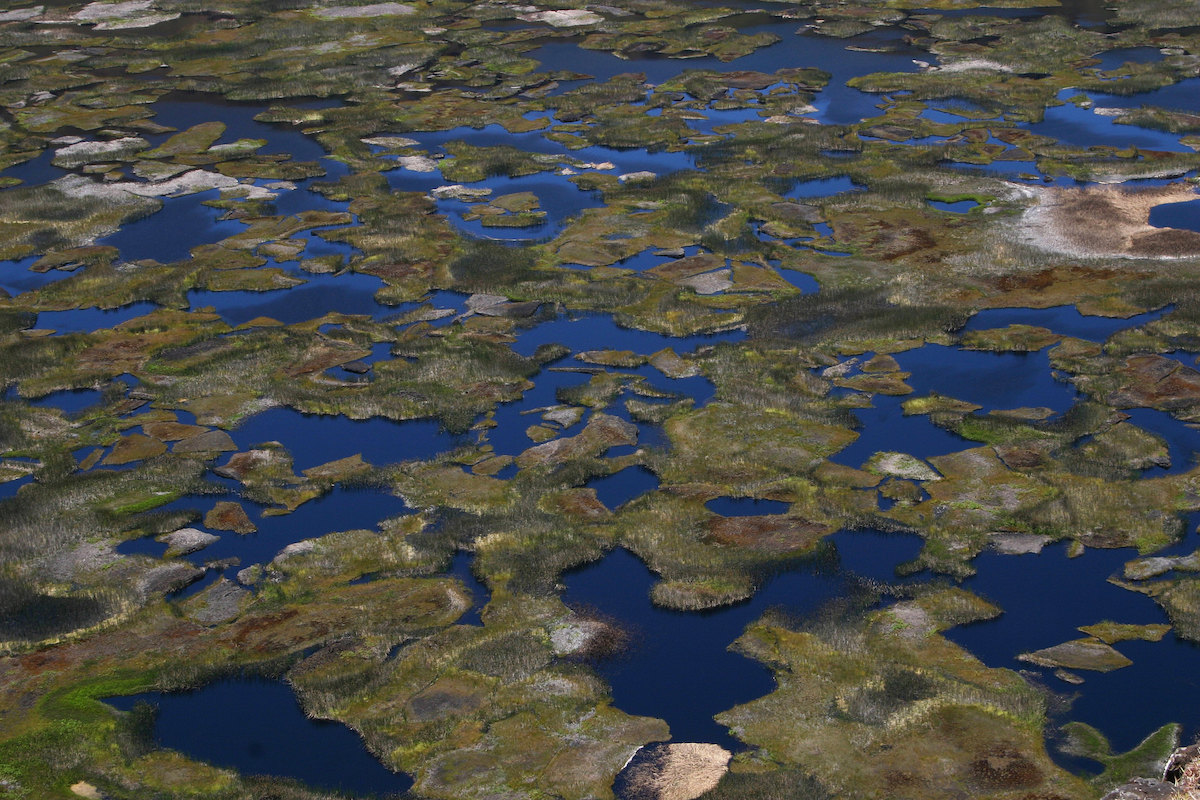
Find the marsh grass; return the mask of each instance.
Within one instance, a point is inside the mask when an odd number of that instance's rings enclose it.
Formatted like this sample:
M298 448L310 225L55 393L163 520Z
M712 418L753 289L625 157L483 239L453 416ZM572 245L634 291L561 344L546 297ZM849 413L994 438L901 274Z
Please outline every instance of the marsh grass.
M888 301L884 292L876 290L842 289L782 299L770 305L754 307L747 314L752 338L789 340L807 344L853 340L925 338L962 328L969 316L969 310L959 307L936 305L899 306Z

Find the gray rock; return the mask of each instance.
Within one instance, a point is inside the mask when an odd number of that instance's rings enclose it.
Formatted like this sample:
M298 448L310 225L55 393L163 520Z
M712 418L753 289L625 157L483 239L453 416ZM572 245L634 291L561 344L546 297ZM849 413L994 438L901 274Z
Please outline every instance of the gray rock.
M1127 783L1114 789L1104 796L1101 800L1169 800L1177 795L1174 786L1155 779L1141 778L1135 778Z
M156 541L167 544L168 548L165 554L168 558L190 554L201 550L219 540L218 536L197 529L188 527L157 537Z
M136 582L136 587L141 595L146 598L164 594L180 589L200 579L204 575L204 571L185 563L178 562L154 567L143 574Z
M250 592L225 579L221 579L189 601L186 611L188 617L205 625L213 625L231 620L241 613L244 602L253 596Z
M212 452L227 452L236 451L237 447L228 433L221 430L213 430L182 440L173 447L173 453Z
M260 564L253 564L238 571L235 576L238 582L245 586L251 586L261 579L264 570Z
M990 543L997 552L1010 555L1039 554L1047 543L1051 541L1050 537L1031 534L1007 533L995 533L990 535Z

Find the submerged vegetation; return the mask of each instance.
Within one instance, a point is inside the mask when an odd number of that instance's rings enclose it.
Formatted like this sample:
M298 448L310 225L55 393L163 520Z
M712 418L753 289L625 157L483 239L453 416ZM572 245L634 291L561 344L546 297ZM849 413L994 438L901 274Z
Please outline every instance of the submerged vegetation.
M1196 667L1185 643L1200 641L1200 561L1193 537L1200 509L1199 228L1165 207L1195 202L1200 44L1191 2L1069 3L875 2L519 4L497 2L365 3L103 1L5 7L0 13L0 754L0 798L317 798L343 795L160 746L153 706L117 711L105 698L188 690L247 675L286 680L307 717L347 725L414 798L601 798L641 792L664 798L1097 798L1128 779L1155 774L1178 741L1200 733L1190 696L1127 720L1095 709L1172 690L1144 670L1131 685L1105 681L1159 657ZM567 576L623 548L655 576L642 605L714 622L787 574L840 581L819 604L798 595L711 644L774 678L762 695L713 712L728 741L690 742L688 723L630 711L603 671L645 643L631 619L567 600ZM1055 546L1089 570L1082 592L1117 590L1125 600L1084 619L1070 602L1047 602L1045 629L974 655L964 640L1013 613L968 582L1004 568L1023 583ZM915 545L898 563L855 564L833 539L844 532L886 531Z

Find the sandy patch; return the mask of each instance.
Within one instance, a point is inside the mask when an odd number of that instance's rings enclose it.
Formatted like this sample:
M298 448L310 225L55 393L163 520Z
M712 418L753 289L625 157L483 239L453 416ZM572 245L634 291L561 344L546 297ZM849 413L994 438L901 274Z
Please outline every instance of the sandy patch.
M321 9L314 9L312 14L323 19L360 18L390 15L404 15L413 13L415 10L412 6L393 2L389 2L358 6L338 6Z
M99 2L90 3L71 17L78 22L95 24L96 30L117 30L147 27L179 18L181 14L157 11L153 9L151 0L128 0L124 2L109 3Z
M68 175L51 183L61 192L78 196L118 198L126 193L143 197L175 197L214 189L229 190L242 187L248 191L258 188L242 184L235 178L218 173L195 169L168 180L156 182L138 182L126 181L110 183L99 183L84 176Z
M31 7L15 9L0 13L0 23L6 22L25 21L38 17L44 12L44 6L39 5Z
M1200 257L1200 233L1184 230L1154 227L1149 224L1150 211L1158 205L1191 201L1200 198L1190 184L1180 184L1131 191L1113 185L1079 188L1046 188L1037 191L1039 201L1022 216L1022 238L1028 243L1042 250L1080 257L1113 257L1171 259Z
M715 787L727 770L731 753L718 745L705 743L673 743L652 748L641 756L630 768L627 785L629 795L650 800L693 800Z
M967 59L936 66L931 66L927 71L934 72L955 73L971 71L992 71L1009 73L1013 72L1012 68L1001 63L984 59Z
M579 26L595 24L603 21L603 17L590 11L577 9L568 10L552 10L518 15L519 19L530 22L541 22L557 28Z

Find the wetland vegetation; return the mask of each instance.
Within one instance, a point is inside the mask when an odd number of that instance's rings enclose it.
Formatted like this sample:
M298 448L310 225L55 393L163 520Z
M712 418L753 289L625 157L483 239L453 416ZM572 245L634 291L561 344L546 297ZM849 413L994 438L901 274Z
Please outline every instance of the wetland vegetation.
M484 799L1100 798L1111 791L1184 792L1190 778L1155 788L1170 753L1200 737L1200 199L1200 2L1149 0L919 0L475 1L57 0L0 7L0 798Z

